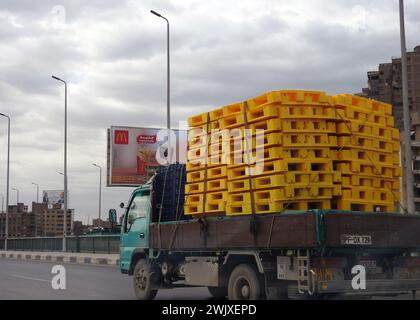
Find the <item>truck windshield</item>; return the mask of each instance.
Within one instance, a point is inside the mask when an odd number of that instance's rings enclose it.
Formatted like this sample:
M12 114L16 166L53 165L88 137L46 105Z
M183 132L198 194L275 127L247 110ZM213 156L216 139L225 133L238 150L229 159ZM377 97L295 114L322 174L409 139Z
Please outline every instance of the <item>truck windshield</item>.
M136 193L132 201L131 201L129 209L127 215L127 222L126 229L129 230L136 219L143 217L146 217L147 212L149 204L149 198L150 192L146 191L147 192L140 192Z

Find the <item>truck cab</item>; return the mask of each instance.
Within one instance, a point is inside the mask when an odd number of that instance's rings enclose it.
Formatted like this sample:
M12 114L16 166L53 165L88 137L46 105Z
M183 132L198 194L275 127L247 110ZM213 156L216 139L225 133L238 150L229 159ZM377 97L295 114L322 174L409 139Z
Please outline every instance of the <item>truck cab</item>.
M123 223L121 227L120 248L120 269L122 273L130 273L130 265L134 254L145 253L149 247L149 229L151 205L151 187L150 183L142 186L133 191L124 212Z

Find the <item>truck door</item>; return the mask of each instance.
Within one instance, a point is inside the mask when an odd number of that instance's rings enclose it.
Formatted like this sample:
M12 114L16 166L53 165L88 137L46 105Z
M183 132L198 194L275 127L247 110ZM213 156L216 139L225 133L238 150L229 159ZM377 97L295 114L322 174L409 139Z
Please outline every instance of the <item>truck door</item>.
M134 194L131 199L125 213L121 234L120 255L120 266L122 270L128 270L130 263L132 254L135 249L142 248L146 249L149 245L148 232L150 205L150 191L145 190L143 191L139 191Z

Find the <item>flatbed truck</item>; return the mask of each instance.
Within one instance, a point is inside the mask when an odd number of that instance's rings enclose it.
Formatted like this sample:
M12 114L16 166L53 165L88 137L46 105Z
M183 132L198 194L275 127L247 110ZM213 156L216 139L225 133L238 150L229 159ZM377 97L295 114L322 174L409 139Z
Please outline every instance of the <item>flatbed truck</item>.
M378 295L397 295L405 293L415 294L420 288L420 216L408 214L365 213L315 210L304 212L276 213L265 215L249 215L237 217L202 218L161 222L156 216L157 211L153 209L153 177L149 182L135 190L132 194L125 209L120 242L120 271L133 277L133 287L136 298L143 300L153 299L159 290L183 287L207 287L214 297L236 300L279 299L320 299L345 297L368 298Z

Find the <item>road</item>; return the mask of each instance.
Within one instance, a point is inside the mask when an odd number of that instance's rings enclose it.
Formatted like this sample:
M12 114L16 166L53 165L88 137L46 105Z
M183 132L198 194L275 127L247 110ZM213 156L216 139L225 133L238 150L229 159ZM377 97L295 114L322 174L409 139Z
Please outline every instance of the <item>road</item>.
M67 264L61 264L65 267L66 273L66 290L53 290L51 282L53 277L52 268L56 263L26 260L0 259L0 300L26 300L30 299L43 300L74 300L78 299L83 300L133 300L134 296L132 286L132 278L126 275L121 274L117 267L110 266ZM162 300L207 300L212 298L206 288L178 288L180 289L164 290L159 291L155 299ZM397 297L375 297L375 299L384 299L388 300L397 299L413 299L409 294Z
M65 267L66 273L66 290L53 290L51 281L54 276L51 272L52 268L56 263L24 260L0 259L0 300L9 300L14 299L25 300L29 299L44 300L62 300L66 299L71 300L79 299L84 300L106 300L111 299L116 300L120 299L127 300L135 299L132 287L132 278L126 275L120 274L118 267L93 265L61 264ZM182 300L197 299L201 300L210 299L211 297L206 288L181 288L170 290L160 290L156 299L167 300L174 300L178 299Z

